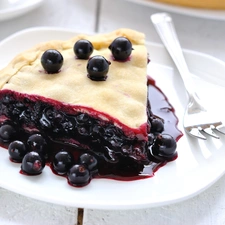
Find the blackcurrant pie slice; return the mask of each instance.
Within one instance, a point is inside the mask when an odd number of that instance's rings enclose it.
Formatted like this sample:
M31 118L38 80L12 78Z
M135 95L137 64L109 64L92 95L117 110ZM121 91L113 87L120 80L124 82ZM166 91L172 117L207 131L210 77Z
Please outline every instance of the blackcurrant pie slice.
M154 154L164 161L168 154L162 149L165 144L160 148L155 146L160 141L153 141L164 129L162 120L152 114L148 98L148 90L146 70L147 66L147 52L144 34L128 29L120 29L109 33L90 36L84 35L79 35L67 41L52 41L41 43L18 55L4 68L0 72L0 140L2 145L9 149L11 160L21 163L21 172L27 174L34 175L43 173L45 165L50 165L54 173L66 177L72 186L83 186L88 184L92 178L98 176L111 177L138 176L146 165L154 158L149 151L150 146L154 143ZM169 155L175 155L176 149L171 150L169 145ZM151 125L155 131L151 134ZM160 153L156 153L158 148Z

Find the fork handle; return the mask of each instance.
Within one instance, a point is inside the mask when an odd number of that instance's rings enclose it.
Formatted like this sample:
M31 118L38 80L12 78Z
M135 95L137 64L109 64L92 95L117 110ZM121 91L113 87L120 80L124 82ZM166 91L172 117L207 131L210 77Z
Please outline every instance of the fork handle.
M153 23L162 41L173 60L182 78L187 92L190 98L191 97L196 94L193 90L193 82L190 75L190 72L187 65L180 45L171 16L169 14L165 13L156 13L151 16L152 23Z

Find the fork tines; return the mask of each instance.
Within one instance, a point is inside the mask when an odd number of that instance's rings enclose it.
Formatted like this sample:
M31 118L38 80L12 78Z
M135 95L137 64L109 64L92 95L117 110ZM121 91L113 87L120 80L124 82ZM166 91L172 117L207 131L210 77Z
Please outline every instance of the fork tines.
M221 134L224 134L225 136L225 126L221 123L223 122L216 122L218 123L210 124L205 124L193 126L185 127L185 128L191 136L192 136L205 140L207 139L205 135L208 135L217 139L221 139L220 138L215 131Z

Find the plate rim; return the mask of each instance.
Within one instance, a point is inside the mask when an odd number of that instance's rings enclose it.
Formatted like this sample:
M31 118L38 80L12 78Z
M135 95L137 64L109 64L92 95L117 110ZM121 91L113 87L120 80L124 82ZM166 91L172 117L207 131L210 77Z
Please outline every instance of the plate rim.
M168 11L175 13L181 14L182 15L193 16L198 18L202 18L216 20L225 20L225 10L221 10L205 9L194 8L181 6L174 5L170 5L165 3L159 2L154 2L150 0L125 0L125 1L134 3L140 5L142 5Z
M41 5L41 3L45 0L33 0L31 1L27 1L21 4L16 5L11 7L3 8L5 9L0 9L0 21L2 21L18 17L28 12Z

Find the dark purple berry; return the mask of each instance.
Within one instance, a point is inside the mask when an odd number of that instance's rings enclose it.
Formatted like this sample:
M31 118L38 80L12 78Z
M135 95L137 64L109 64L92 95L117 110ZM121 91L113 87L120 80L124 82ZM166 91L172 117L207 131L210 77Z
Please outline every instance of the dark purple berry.
M85 165L86 165L86 167L90 170L88 171L93 171L91 170L96 169L97 163L97 159L92 155L88 153L85 153L81 155L79 159L79 163Z
M46 141L42 136L41 134L34 134L32 135L28 138L27 143L28 146L30 151L34 151L37 152L43 156L45 156L46 152L46 149L47 145Z
M94 138L97 137L101 136L104 131L103 127L97 124L98 125L94 124L96 125L93 125L92 130L92 135Z
M132 147L128 145L123 145L121 148L122 153L127 156L129 156L132 152Z
M8 148L8 152L12 161L17 162L22 162L23 157L24 157L27 152L26 146L25 145L22 141L16 140L10 143Z
M177 146L177 144L175 140L171 135L167 134L159 134L154 141L152 145L151 149L153 156L160 160L164 161L167 160L172 160L176 158L177 154L176 150Z
M149 133L148 136L148 142L151 146L153 142L155 138L155 137L153 133Z
M1 126L0 129L0 138L1 138L3 142L8 142L14 138L16 133L16 130L13 128L14 127L8 124L5 124Z
M91 80L98 81L102 81L106 80L108 71L109 69L109 65L112 64L103 57L104 56L97 55L92 57L88 60L87 68L88 76Z
M79 126L81 127L77 127L77 130L80 135L87 136L89 135L89 131L83 126Z
M32 152L34 151L27 153L24 157L22 161L21 168L22 172L29 175L36 175L40 174L43 170L45 166L45 162L43 158L36 152Z
M71 167L68 173L68 181L71 185L80 187L83 186L87 185L90 181L90 173L86 166L84 165L79 164L75 164L75 165Z
M133 49L132 46L132 44L127 38L123 37L118 37L113 41L109 47L110 51L111 50L113 57L117 60L125 60L130 56Z
M162 120L158 118L153 118L151 121L151 133L160 133L164 131L164 124Z
M59 152L54 156L53 162L53 166L54 170L58 173L56 174L62 175L66 174L73 164L74 163L73 156L68 152L64 150L63 150Z
M46 72L50 74L57 73L58 73L61 68L63 64L63 57L59 51L53 49L49 49L44 52L41 58L41 63L43 67L46 71Z
M87 114L83 113L80 114L76 116L76 120L78 124L82 125L87 123L89 119L89 116Z
M82 40L78 40L74 45L74 49L73 47L74 52L77 57L77 58L82 59L88 59L89 57L92 53L94 48L93 47L92 43L89 41L84 39L80 39Z

